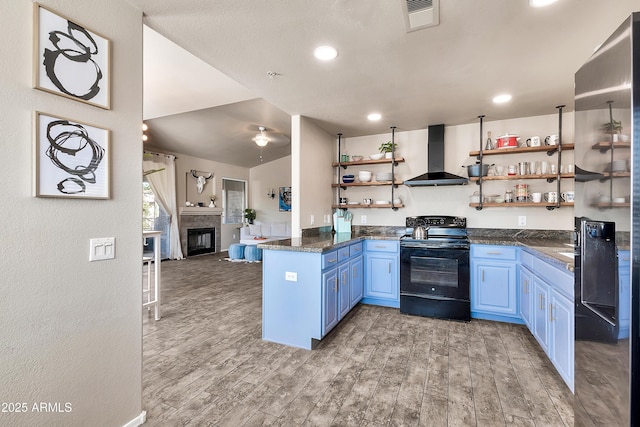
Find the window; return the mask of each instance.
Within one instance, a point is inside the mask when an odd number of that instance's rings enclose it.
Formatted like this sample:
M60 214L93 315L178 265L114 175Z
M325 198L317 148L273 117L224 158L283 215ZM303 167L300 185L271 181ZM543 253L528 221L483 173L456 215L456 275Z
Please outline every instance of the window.
M143 177L143 230L148 231L154 230L163 231L160 239L161 245L161 259L168 259L169 255L169 249L170 217L166 212L155 200L155 195L152 190L150 184ZM153 254L153 239L144 239L143 251L145 255L149 255Z
M225 224L242 224L244 217L244 210L246 207L246 181L223 178L222 180L223 192L223 216Z

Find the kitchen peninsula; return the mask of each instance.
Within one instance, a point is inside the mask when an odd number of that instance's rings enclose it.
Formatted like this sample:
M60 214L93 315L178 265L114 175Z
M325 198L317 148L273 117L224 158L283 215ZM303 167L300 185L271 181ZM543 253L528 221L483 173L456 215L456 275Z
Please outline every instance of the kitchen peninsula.
M343 233L335 234L325 233L314 236L282 240L257 245L263 250L263 339L291 346L312 349L314 340L321 340L359 301L384 306L399 307L399 240L404 231L403 229L387 229L381 232Z

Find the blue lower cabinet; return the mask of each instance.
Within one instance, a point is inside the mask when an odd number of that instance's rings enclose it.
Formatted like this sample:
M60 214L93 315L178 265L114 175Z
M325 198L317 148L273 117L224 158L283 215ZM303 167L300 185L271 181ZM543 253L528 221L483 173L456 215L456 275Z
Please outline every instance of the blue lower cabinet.
M363 257L360 252L360 254L350 261L350 276L349 280L350 292L350 308L352 308L362 300L364 293L364 278L363 261Z
M350 273L350 262L346 262L338 266L338 308L339 312L338 314L339 320L346 316L346 314L350 311L351 307L350 302L350 283L349 279Z
M535 338L546 353L549 354L549 315L550 287L546 283L536 277L533 283L534 308L533 311L533 327L531 331Z
M552 289L551 292L549 308L550 338L550 348L549 357L556 369L573 392L574 374L574 307L573 302L558 292Z
M365 285L363 303L377 305L399 308L399 241L367 240L365 243Z
M326 335L339 321L338 304L338 272L336 268L334 268L322 274L322 336Z
M518 264L518 251L517 247L485 245L472 245L470 264L471 269L470 282L471 316L477 318L515 323L523 323L518 310L517 278Z
M520 317L531 331L532 327L533 299L534 299L533 292L533 275L526 267L522 266L520 267L519 290L519 300Z

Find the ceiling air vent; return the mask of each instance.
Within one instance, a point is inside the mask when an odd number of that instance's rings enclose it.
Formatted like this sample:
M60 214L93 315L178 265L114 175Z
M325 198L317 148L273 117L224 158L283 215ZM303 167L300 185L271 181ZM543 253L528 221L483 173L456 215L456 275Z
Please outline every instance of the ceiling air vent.
M401 0L404 14L407 32L409 32L434 26L439 24L439 0Z

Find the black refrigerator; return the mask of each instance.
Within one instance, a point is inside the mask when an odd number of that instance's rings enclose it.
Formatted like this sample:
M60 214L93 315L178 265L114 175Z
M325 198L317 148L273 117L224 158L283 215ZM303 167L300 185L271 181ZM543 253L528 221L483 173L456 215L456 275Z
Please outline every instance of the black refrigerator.
M578 71L575 76L575 260L575 396L574 403L575 425L640 426L640 280L638 258L640 235L640 12L636 12L623 22Z

